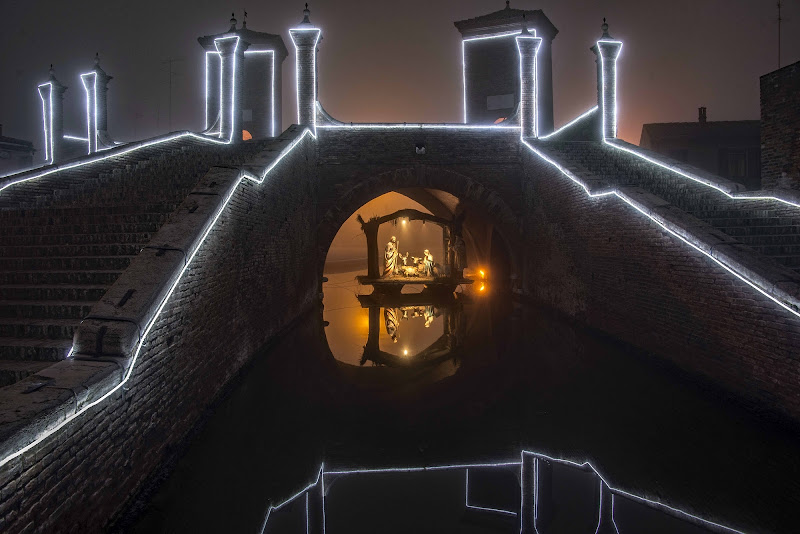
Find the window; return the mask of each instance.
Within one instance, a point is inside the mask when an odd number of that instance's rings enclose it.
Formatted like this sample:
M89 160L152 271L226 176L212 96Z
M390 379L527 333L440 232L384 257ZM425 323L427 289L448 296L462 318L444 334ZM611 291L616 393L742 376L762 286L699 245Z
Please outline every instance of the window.
M502 95L495 95L487 97L487 110L509 109L514 107L514 94L504 94Z
M747 177L747 155L745 149L732 149L728 151L728 177L732 179L739 179Z

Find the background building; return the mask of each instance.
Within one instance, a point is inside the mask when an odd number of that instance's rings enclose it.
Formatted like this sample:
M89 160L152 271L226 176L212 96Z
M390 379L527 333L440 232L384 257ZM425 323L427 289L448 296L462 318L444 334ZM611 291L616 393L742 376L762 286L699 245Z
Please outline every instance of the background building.
M761 174L762 184L765 189L783 188L800 189L800 61L762 76L760 80L761 122Z
M706 107L699 107L697 122L653 123L643 125L640 142L640 146L693 165L720 176L741 183L751 190L761 189L761 144L760 121L756 120L730 121L707 121Z
M0 175L8 174L28 168L32 166L32 159L35 151L32 142L3 135L2 126L0 123Z

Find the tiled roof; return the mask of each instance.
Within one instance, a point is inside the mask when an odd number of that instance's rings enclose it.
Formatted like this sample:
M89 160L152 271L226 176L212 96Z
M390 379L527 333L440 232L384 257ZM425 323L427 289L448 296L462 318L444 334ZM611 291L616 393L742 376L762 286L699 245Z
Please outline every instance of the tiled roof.
M687 138L698 138L743 137L752 136L757 138L760 134L760 120L743 120L741 121L710 121L705 123L693 122L653 123L642 125L642 135L646 131L651 140L662 139Z
M485 15L454 22L455 27L465 36L480 34L492 29L500 30L516 26L520 27L524 16L529 28L535 28L546 36L554 37L558 31L542 10L524 10L507 7Z

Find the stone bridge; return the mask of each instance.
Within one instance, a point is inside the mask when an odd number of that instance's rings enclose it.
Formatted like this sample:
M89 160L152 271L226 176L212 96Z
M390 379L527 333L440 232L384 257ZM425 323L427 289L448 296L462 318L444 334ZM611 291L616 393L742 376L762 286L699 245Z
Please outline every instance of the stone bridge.
M615 139L615 69L602 64L598 106L550 136L537 136L534 94L523 75L518 116L498 126L458 125L349 125L329 118L316 97L314 38L298 48L299 122L274 139L234 143L235 129L227 137L185 132L127 145L3 178L0 184L0 421L0 531L68 529L81 532L101 529L181 440L224 387L260 349L320 301L322 267L330 244L341 224L366 202L388 191L400 191L437 215L466 214L465 231L472 260L497 266L500 284L516 297L542 305L770 411L800 419L800 209L797 199L741 190L738 185ZM93 509L75 505L89 496ZM223 115L221 125L237 122Z

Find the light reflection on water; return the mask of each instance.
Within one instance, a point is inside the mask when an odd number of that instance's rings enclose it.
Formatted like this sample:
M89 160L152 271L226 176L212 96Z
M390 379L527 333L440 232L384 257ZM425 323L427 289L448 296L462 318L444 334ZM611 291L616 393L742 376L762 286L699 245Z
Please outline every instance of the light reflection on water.
M360 367L364 348L367 343L369 332L369 310L358 302L357 295L369 295L372 290L371 286L362 286L356 281L356 276L363 273L359 271L342 273L325 274L329 281L323 284L324 300L323 318L330 323L325 329L331 351L335 358L341 362ZM413 356L431 345L444 334L444 318L441 308L431 305L424 305L393 307L380 307L379 347L381 351L400 357L405 356ZM422 286L409 285L404 288L404 294L418 293L422 291ZM397 324L396 329L390 327L387 332L387 322Z

